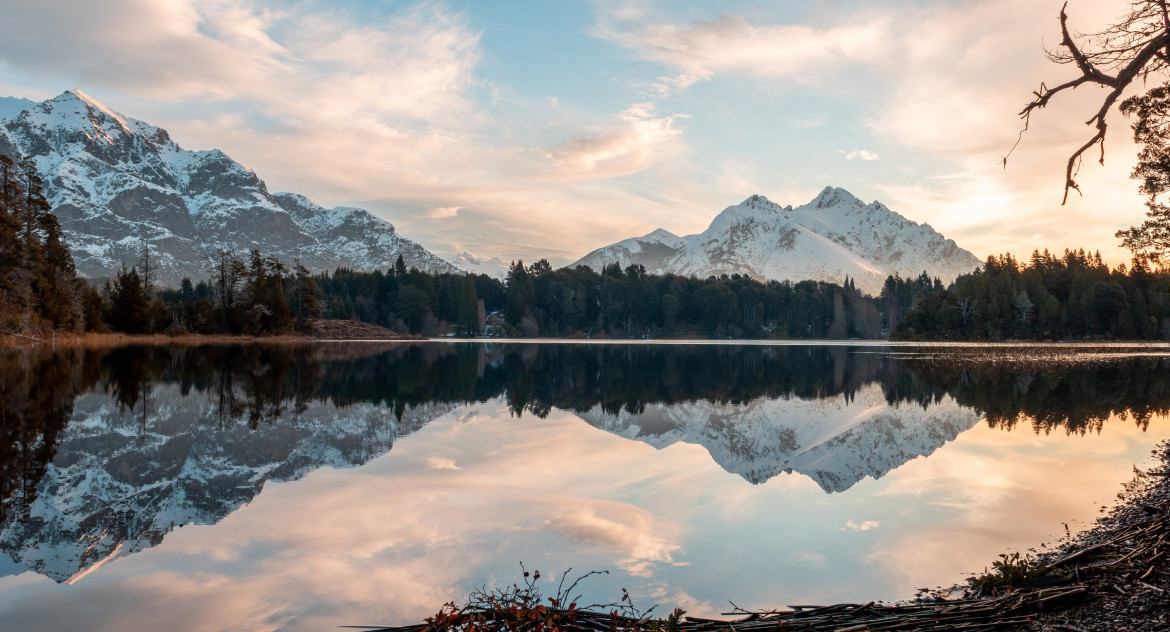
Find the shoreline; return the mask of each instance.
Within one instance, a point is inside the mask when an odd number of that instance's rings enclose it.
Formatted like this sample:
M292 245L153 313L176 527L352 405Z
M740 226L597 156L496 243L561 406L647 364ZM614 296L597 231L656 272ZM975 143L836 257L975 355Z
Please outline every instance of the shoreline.
M265 336L238 334L128 334L115 332L53 333L39 337L20 334L0 334L0 348L47 345L54 346L107 347L132 344L165 345L184 345L250 343L269 343L278 344L332 342L376 343L393 342L427 342L452 344L616 345L757 346L819 346L918 349L922 348L963 350L978 349L1008 350L1019 349L1058 349L1159 350L1170 354L1170 341L920 341L877 339L792 339L606 338L594 339L547 337L531 338L510 338L478 337L472 338L405 336L384 328L355 321L320 321L324 328L309 334L285 334Z

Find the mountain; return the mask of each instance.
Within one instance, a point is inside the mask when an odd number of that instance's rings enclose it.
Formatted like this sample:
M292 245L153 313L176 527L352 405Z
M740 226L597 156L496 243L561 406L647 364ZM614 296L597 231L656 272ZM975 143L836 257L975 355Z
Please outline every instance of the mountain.
M474 255L467 252L461 252L449 260L459 269L476 274L484 274L500 280L505 280L510 268L510 263L496 257L483 257Z
M718 465L756 485L782 473L798 472L811 478L827 493L843 492L867 476L878 479L910 460L930 454L976 424L982 417L976 410L961 406L949 396L927 408L914 404L889 405L881 384L870 383L851 395L842 394L816 399L786 398L759 398L742 405L699 400L682 403L649 405L640 413L602 411L600 406L578 415L591 425L632 440L639 440L660 449L679 442L702 445Z
M570 266L585 265L599 272L607 265L616 263L623 268L637 264L643 265L648 271L662 270L667 259L677 254L687 243L685 239L660 228L646 235L627 239L594 251L584 257Z
M59 219L81 276L96 278L110 276L125 262L132 265L144 240L149 245L161 284L176 286L183 277L201 280L209 275L211 255L223 249L243 255L254 248L290 263L296 258L313 272L345 266L360 270L386 269L401 255L408 266L439 273L457 271L455 267L395 231L394 226L364 210L350 207L323 208L296 194L270 192L256 173L218 150L190 151L175 143L166 130L119 114L77 89L34 105L15 103L0 114L24 106L18 112L0 120L0 152L32 158L45 185L45 193Z
M648 272L676 274L704 278L711 275L744 274L754 278L797 281L809 279L843 283L847 277L853 279L859 289L873 295L879 294L886 276L896 273L904 277L916 277L924 271L946 282L975 269L981 261L925 224L914 223L877 201L865 204L844 189L827 187L810 202L798 207L780 206L757 194L719 213L704 232L680 238L662 229L597 249L570 266L585 265L599 271L607 264L618 262L623 268L633 263L644 265Z

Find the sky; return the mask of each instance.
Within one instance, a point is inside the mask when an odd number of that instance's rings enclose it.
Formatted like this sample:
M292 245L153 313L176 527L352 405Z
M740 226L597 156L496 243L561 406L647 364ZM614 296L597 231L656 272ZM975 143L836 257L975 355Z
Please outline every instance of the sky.
M1079 174L1083 192L1062 206L1064 161L1092 132L1085 126L1103 93L1091 87L1063 95L1037 115L1005 167L1002 160L1023 127L1017 114L1035 89L1075 77L1075 69L1048 62L1044 47L1058 45L1060 0L728 0L717 3L670 0L459 1L357 0L282 2L260 0L0 0L0 94L42 100L76 87L124 114L166 128L180 145L192 149L219 148L256 171L272 191L296 191L326 206L342 204L367 208L434 252L568 264L598 247L661 227L681 236L702 231L719 211L757 193L781 204L803 205L827 185L845 188L866 202L877 199L913 221L924 222L979 256L1072 248L1098 250L1113 265L1130 259L1113 234L1144 219L1143 200L1129 174L1137 157L1126 120L1112 117L1103 167L1092 157ZM1098 31L1127 8L1125 0L1069 0L1070 23L1080 32Z

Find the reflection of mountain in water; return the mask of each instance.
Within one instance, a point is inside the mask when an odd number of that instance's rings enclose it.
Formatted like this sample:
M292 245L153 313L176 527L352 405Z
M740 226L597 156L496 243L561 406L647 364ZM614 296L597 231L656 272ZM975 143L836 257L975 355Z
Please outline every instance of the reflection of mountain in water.
M596 427L661 448L679 442L702 445L721 467L757 485L784 472L798 472L814 479L827 493L844 491L866 476L878 478L914 458L928 455L980 421L979 413L962 407L949 397L928 408L912 404L889 405L879 384L870 384L851 397L840 395L814 400L792 398L760 399L741 405L698 401L647 406L642 413L607 413L597 407L580 416Z
M213 524L255 498L267 481L293 481L320 467L354 467L388 451L397 437L417 429L449 409L450 405L434 404L406 410L400 421L387 408L363 405L342 409L326 404L311 403L304 410L252 429L242 424L218 425L216 410L205 397L182 397L175 384L150 389L149 400L158 403L150 412L145 432L136 416L129 417L105 395L82 395L75 403L73 420L58 446L58 457L48 466L36 498L22 521L9 522L0 533L0 547L24 566L59 581L67 581L114 558L154 546L173 528L188 524Z
M1027 418L1038 432L1062 427L1071 432L1094 430L1112 414L1130 415L1140 425L1170 408L1170 376L1165 359L1143 358L1074 365L1020 366L986 362L897 359L874 351L810 345L783 347L597 345L249 345L192 347L129 347L106 350L0 351L0 548L22 565L60 581L74 580L119 556L153 546L177 525L214 523L251 501L267 481L295 481L316 468L360 465L389 450L397 438L462 405L498 398L516 414L546 415L553 407L575 412L598 428L660 447L679 441L703 445L721 466L756 484L787 471L812 476L826 492L844 491L866 476L880 477L909 460L934 451L985 416L990 426L1008 429Z

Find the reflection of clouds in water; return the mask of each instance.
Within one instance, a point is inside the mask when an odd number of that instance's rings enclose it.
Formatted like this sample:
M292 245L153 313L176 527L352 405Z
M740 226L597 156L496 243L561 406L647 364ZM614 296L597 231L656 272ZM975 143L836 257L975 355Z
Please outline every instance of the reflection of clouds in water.
M560 510L552 518L545 522L543 526L574 540L601 545L612 551L624 553L626 557L617 563L632 576L647 577L652 574L655 562L674 564L673 554L681 550L681 546L659 535L662 531L678 531L657 523L647 511L628 504L597 501L582 501L581 505Z
M1110 421L1101 437L1037 437L1026 431L1006 433L981 425L926 459L914 459L882 480L865 479L847 493L828 495L803 475L781 475L758 487L718 468L704 447L681 443L662 449L602 432L556 409L546 419L512 417L499 399L470 412L460 409L397 442L392 452L355 470L319 469L296 483L271 484L252 503L213 526L190 526L174 531L159 547L117 560L65 591L45 580L29 581L30 574L0 579L0 617L9 629L158 629L175 620L192 629L322 629L344 624L412 624L480 585L503 586L519 580L518 561L552 579L563 569L614 571L586 587L588 602L614 600L626 586L639 605L681 606L693 614L714 615L729 598L748 607L772 608L785 603L907 597L928 579L978 571L1006 547L1035 545L1069 518L1094 512L1095 500L1108 500L1128 474L1130 459L1170 430L1155 422L1146 436L1135 432L1131 423ZM103 612L104 622L86 621L80 612Z
M880 565L903 586L923 585L923 577L940 577L939 581L960 581L968 574L982 571L1000 553L1023 551L1064 535L1062 524L1079 517L1087 527L1100 505L1113 503L1123 481L1131 479L1133 464L1149 458L1148 447L1170 436L1170 424L1154 422L1145 433L1132 423L1112 417L1099 435L1082 436L1054 433L1040 437L1026 428L1006 433L982 425L965 434L942 458L911 460L877 494L887 505L906 506L926 501L937 515L927 516L915 530L882 529L881 541L865 559Z
M793 561L803 566L824 567L828 566L828 559L825 555L808 552L799 552L792 556Z
M32 589L36 597L12 601L0 618L23 623L11 628L123 629L162 628L165 621L179 620L192 629L320 629L340 625L413 623L433 613L445 600L459 601L480 584L505 585L518 580L518 561L543 569L566 568L621 570L612 580L638 594L633 578L649 576L661 564L678 564L680 530L668 517L614 497L633 493L649 479L656 481L653 495L671 503L694 494L693 472L703 470L698 459L650 460L651 447L598 432L567 414L543 419L512 419L503 407L469 419L456 412L396 444L394 451L356 470L319 469L294 484L271 484L250 504L213 526L189 526L176 530L154 549L118 560L63 593L40 581ZM106 618L101 623L71 618L87 604ZM0 578L0 595L12 586L11 578ZM605 589L603 597L616 600L621 591Z

